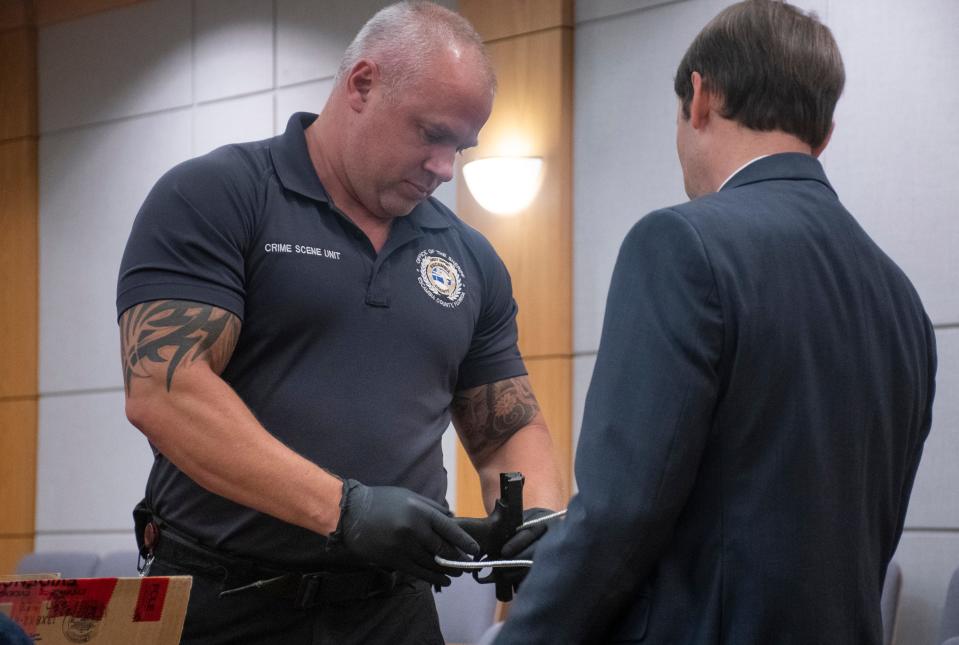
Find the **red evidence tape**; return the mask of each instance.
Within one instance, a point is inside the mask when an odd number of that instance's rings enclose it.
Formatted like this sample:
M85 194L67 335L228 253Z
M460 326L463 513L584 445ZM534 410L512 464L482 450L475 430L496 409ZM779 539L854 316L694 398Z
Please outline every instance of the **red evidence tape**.
M47 615L52 618L67 616L97 621L102 620L105 610L111 599L117 583L117 578L93 578L83 579L40 581L41 585L45 582L53 583L62 582L60 586L52 584L42 589L40 597L45 600L49 600L50 604Z
M117 583L116 578L98 578L94 579L61 579L18 581L0 583L0 602L12 602L14 606L12 618L26 628L32 629L42 614L41 606L46 605L46 618L51 619L67 616L94 621L102 620L105 610L111 599Z
M141 580L137 603L135 608L133 622L155 622L161 620L169 582L169 578L163 577L146 577Z

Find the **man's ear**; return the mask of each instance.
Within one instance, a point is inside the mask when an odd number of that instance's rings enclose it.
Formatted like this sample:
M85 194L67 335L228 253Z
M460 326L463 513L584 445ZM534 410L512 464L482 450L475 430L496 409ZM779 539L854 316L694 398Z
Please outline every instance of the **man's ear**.
M702 75L698 72L694 70L691 75L691 82L693 90L693 95L689 105L690 119L690 124L693 128L698 130L705 126L708 122L712 105L712 98L710 93L704 88Z
M691 75L691 82L693 89L693 94L690 104L690 124L695 129L700 129L706 126L714 115L721 115L724 101L721 95L714 91L707 88L704 80L699 72L693 71Z
M350 71L346 79L346 88L350 107L355 111L359 112L364 109L369 100L372 89L379 76L379 71L375 63L367 59L360 59Z
M812 155L817 159L825 149L829 143L832 135L834 131L835 122L831 122L830 127L825 137L820 145L813 148L812 151Z

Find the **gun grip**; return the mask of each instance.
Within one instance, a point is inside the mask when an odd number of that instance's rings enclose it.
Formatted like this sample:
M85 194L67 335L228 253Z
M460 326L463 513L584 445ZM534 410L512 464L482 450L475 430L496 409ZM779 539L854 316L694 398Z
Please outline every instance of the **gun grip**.
M523 494L524 476L518 472L510 472L508 473L500 473L500 498L497 502L497 507L502 507L502 520L497 524L496 549L495 557L499 557L501 548L516 532L523 520ZM494 577L497 599L502 602L509 602L513 596L512 584L494 571Z

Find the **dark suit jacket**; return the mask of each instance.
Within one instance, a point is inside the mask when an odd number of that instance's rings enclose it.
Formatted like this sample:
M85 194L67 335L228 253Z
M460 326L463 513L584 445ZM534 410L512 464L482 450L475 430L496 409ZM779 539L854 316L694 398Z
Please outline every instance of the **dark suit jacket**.
M643 217L625 238L612 278L600 348L587 399L576 464L579 491L564 522L547 533L497 643L550 643L608 642L769 644L880 644L880 595L886 567L897 545L923 443L929 429L936 360L934 333L911 283L842 206L815 158L791 153L763 158L737 173L720 192Z

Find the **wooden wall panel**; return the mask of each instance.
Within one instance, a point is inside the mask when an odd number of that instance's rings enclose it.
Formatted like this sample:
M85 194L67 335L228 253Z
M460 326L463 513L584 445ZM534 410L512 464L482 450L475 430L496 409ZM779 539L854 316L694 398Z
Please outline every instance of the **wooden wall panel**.
M565 478L565 485L567 493L572 489L570 485L572 434L572 391L573 361L572 357L554 358L533 358L526 359L530 380L545 418L549 426L558 462Z
M35 105L24 97L36 96L36 31L34 27L29 26L0 32L0 83L0 140L37 135L37 111Z
M138 3L143 0L36 0L36 22L41 26L63 21L70 20L112 9Z
M536 199L523 211L513 216L498 216L485 211L470 195L458 163L457 212L463 219L486 235L506 264L512 277L514 296L518 305L519 344L535 391L549 426L567 487L571 481L572 309L572 190L573 6L570 0L460 0L460 10L482 33L498 77L498 90L491 117L479 135L479 145L463 155L462 163L493 156L534 156L543 157L543 181ZM457 461L457 515L485 516L478 479L464 451L459 447Z
M32 535L35 528L34 520L36 487L35 480L37 453L37 403L35 399L0 401L0 454L2 461L0 472L0 536L21 535Z
M27 25L45 25L74 19L113 9L138 3L144 0L0 0L0 31Z
M487 513L482 500L481 489L479 478L461 443L457 440L456 447L456 500L455 515L465 517L485 517Z
M32 536L26 537L10 537L0 536L0 575L14 572L17 563L22 556L29 553L33 550L34 541Z
M0 24L9 27L18 22L18 26L0 31L0 192L0 351L0 514L0 573L12 571L19 557L33 548L35 519L38 383L38 212L36 34L27 2L4 0L5 7L0 12Z
M0 142L0 238L3 242L0 246L0 311L0 387L0 399L10 397L35 396L37 392L38 338L38 253L37 190L37 145L35 137Z
M486 42L512 37L561 26L572 27L574 23L573 0L459 0L460 12L468 18Z
M33 4L32 0L0 0L0 31L31 25L35 23L34 17Z
M519 311L520 348L524 356L569 355L572 345L572 189L572 32L567 29L554 29L520 38L496 42L488 47L498 75L499 89L490 119L479 135L479 145L463 154L462 161L505 155L538 156L543 157L543 184L533 203L523 212L510 216L494 215L483 209L470 195L459 167L457 177L459 187L457 203L459 216L485 234L497 250L510 270Z

